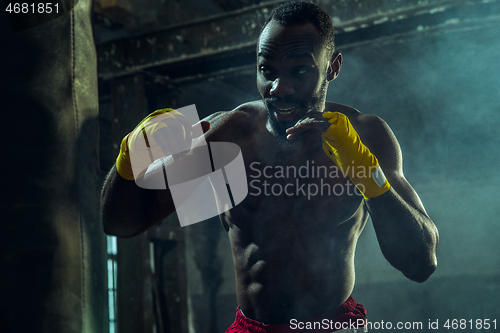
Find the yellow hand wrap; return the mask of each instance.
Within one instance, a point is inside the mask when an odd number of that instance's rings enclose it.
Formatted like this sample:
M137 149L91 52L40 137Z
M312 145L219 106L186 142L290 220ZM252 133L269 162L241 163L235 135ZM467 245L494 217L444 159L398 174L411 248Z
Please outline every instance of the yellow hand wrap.
M122 141L120 151L116 161L116 169L120 176L128 180L133 180L142 177L150 164L156 159L165 155L160 146L153 141L153 133L159 129L168 126L162 121L149 121L160 115L167 114L163 119L174 118L175 120L175 115L180 115L182 114L172 109L161 109L152 113L142 120L133 131L126 136ZM132 167L131 158L134 162ZM143 144L145 140L147 147Z
M329 119L330 126L326 132L322 132L323 149L329 158L330 157L344 174L347 175L360 191L365 199L376 197L384 193L390 189L390 185L378 164L378 160L361 141L359 136L348 119L345 115L337 112L324 112L322 116Z

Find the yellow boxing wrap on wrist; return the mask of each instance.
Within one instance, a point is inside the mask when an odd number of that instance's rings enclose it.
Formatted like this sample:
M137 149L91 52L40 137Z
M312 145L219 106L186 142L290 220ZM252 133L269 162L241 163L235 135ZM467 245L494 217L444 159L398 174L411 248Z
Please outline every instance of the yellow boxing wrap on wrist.
M142 177L150 164L152 163L150 156L163 156L164 154L161 149L153 140L153 133L159 129L168 126L163 122L149 122L149 120L158 116L168 113L167 118L175 118L174 115L182 115L171 108L157 110L150 114L139 123L134 130L130 133L122 140L119 154L116 160L116 168L119 175L125 179L132 180ZM152 152L152 155L134 143L139 139L144 140L145 134L147 138L147 143ZM134 168L132 168L131 157L134 158ZM141 171L136 174L134 178L134 170Z
M329 119L330 127L324 132L322 132L323 149L329 158L333 160L343 174L347 175L360 191L365 199L376 197L384 193L390 189L390 185L380 167L377 159L361 141L359 136L348 119L344 114L337 112L324 112L322 116Z

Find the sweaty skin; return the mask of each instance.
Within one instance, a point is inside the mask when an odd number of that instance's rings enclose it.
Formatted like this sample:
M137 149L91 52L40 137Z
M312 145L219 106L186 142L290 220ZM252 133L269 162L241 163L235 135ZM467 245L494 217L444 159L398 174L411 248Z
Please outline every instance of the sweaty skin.
M262 32L258 45L257 84L262 100L244 104L229 112L218 112L204 119L212 125L205 135L206 141L224 141L238 144L242 152L249 184L257 184L262 191L261 195L252 195L257 190L250 186L248 195L240 204L219 217L230 241L235 269L238 303L247 317L269 324L286 323L293 319L303 319L329 311L341 305L352 292L354 284L354 255L356 244L370 213L382 252L388 261L410 279L421 282L426 280L437 267L435 252L438 241L438 233L415 192L403 175L401 152L397 141L387 124L377 116L365 115L350 107L325 101L328 83L337 78L343 57L337 53L332 55L319 43L319 33L312 24L284 27L272 20ZM391 186L390 190L378 197L366 200L354 193L354 185L338 171L338 177L320 178L298 178L301 184L315 184L321 189L322 181L339 194L308 196L296 192L296 178L269 178L262 173L264 167L300 167L305 165L324 166L329 170L338 169L322 150L321 132L329 127L328 119L320 117L323 111L341 112L346 115L364 143L377 158ZM113 167L104 185L102 195L104 229L106 233L124 237L134 236L157 223L175 210L169 191L144 190L119 176ZM293 194L264 195L264 180L284 189L289 182L294 184ZM187 153L185 162L189 163L191 156Z
M339 177L323 178L323 183L345 195L324 195L316 195L309 200L307 196L296 192L295 178L269 178L269 171L264 175L263 168L271 165L275 171L277 166L298 168L314 161L314 166L326 165L331 170L336 168L323 151L319 134L306 136L293 145L293 150L284 149L266 127L268 116L264 104L260 101L246 104L231 112L220 116L216 115L211 119L212 129L205 135L209 140L220 141L229 139L241 147L246 167L248 181L263 191L259 197L255 188L249 188L250 193L242 203L219 217L229 237L235 267L238 303L246 316L265 323L282 323L294 318L306 318L337 307L349 297L354 285L354 252L357 240L366 223L368 214L361 195L355 194L353 184L338 171ZM264 195L263 181L282 189L290 182L294 185L287 190L294 195ZM328 103L328 110L346 113L353 117L362 115L349 107ZM315 184L321 188L321 178L299 178L302 184ZM225 133L229 123L232 128L247 128L243 131Z

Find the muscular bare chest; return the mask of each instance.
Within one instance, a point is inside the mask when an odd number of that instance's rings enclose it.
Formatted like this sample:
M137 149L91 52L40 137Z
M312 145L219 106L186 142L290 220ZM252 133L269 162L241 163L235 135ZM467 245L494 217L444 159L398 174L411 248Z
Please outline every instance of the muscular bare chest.
M316 142L309 140L307 144L299 144L284 148L267 132L262 131L259 135L252 135L251 138L239 143L242 151L246 169L248 188L248 194L245 200L228 214L231 223L236 224L241 228L252 227L253 230L262 230L275 231L283 235L290 233L297 234L312 232L323 229L329 229L341 224L353 216L362 201L362 197L351 182L344 176L330 159L326 156L321 148L319 134Z

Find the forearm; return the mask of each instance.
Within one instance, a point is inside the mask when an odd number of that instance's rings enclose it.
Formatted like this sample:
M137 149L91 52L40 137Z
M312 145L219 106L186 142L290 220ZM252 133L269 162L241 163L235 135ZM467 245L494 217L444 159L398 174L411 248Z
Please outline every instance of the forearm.
M378 197L366 200L367 204L381 249L387 260L407 277L418 282L423 282L433 273L437 266L436 251L438 240L438 232L432 220L428 217L426 213L410 205L392 188L389 191Z
M205 146L198 149L193 149L182 157L174 160L173 156L165 157L150 165L145 175L136 181L123 179L118 173L115 166L108 175L103 187L101 198L101 205L104 229L105 233L121 237L131 237L145 231L175 211L176 207L170 191L166 182L165 176L169 175L168 181L172 181L172 185L183 183L182 189L177 188L176 197L176 204L181 205L188 199L193 192L204 180L203 175L207 175L211 170L209 156Z
M203 121L194 125L184 115L173 109L161 109L155 111L142 120L137 127L122 140L116 163L108 175L104 184L101 195L101 208L105 233L122 237L132 237L148 229L175 211L174 201L167 184L167 177L172 186L191 180L190 173L197 164L189 164L195 162L199 162L199 156L192 154L193 147L198 147L205 143L205 139L201 134L207 132L210 128L210 123ZM177 190L175 199L177 205L181 205L191 195L192 191L198 184L191 181L188 186L183 186L181 191ZM179 153L187 151L191 148L189 154Z
M104 232L110 235L114 235L120 237L131 237L143 232L159 222L174 211L174 205L170 196L167 190L149 190L138 187L134 181L123 179L117 172L114 166L107 177L102 190L101 197L101 206Z

